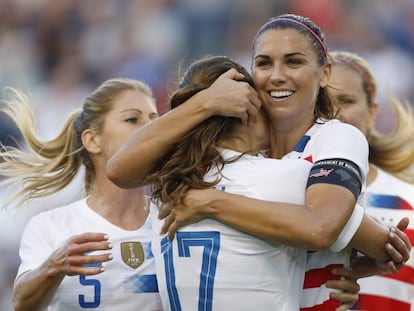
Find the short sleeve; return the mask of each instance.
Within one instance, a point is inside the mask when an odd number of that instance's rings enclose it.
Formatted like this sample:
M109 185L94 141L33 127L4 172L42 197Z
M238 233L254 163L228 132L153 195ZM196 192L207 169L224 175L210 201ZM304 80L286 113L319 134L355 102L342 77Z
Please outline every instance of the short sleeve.
M51 230L51 228L48 224L48 220L45 216L45 213L41 213L35 216L30 219L25 228L22 235L19 252L21 262L18 270L17 277L25 272L36 268L47 259L54 249L52 238L54 234Z
M321 160L328 159L344 159L354 162L360 169L363 183L365 183L368 170L368 164L369 146L366 138L360 130L351 125L339 122L329 122L321 127L313 143L314 145L312 149L312 159L314 163Z

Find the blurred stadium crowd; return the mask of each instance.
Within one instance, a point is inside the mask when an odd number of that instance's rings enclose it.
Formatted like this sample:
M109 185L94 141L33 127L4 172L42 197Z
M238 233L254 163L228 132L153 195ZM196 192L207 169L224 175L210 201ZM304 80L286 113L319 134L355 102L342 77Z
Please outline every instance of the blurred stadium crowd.
M259 26L270 17L289 12L308 16L324 30L330 50L343 49L359 53L369 61L379 82L379 99L380 105L377 128L382 131L392 130L394 123L384 97L389 89L401 98L414 102L414 0L278 0L74 0L0 0L0 88L11 86L27 92L35 106L38 132L40 138L49 139L56 135L68 114L81 105L83 98L103 80L113 77L127 77L141 79L151 86L158 101L160 113L166 112L169 91L174 85L181 69L189 62L207 54L221 54L229 56L250 67L250 43ZM19 262L17 251L22 228L30 215L44 208L52 201L44 200L17 212L12 208L0 212L0 311L12 310L10 299L13 280ZM0 115L0 140L7 145L19 140L19 134L13 125L4 115ZM62 194L53 201L54 206L74 199L72 193L79 194L78 186ZM0 194L0 203L4 202L7 194Z

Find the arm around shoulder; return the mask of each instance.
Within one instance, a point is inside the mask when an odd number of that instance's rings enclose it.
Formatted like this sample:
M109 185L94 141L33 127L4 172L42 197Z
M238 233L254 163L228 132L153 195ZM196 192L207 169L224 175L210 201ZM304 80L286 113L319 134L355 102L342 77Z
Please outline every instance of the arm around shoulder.
M332 222L329 217L322 217L316 212L303 205L254 199L245 196L212 189L199 190L193 189L188 191L181 205L176 204L171 212L161 209L160 218L167 218L161 233L167 233L172 240L176 231L181 227L198 221L205 218L215 219L241 231L246 232L260 238L267 240L304 248L316 250L328 248L334 243L340 230L333 227Z
M120 187L125 188L131 188L147 184L146 177L152 173L160 159L170 151L173 146L195 127L210 117L216 115L240 118L243 123L250 123L254 120L261 105L259 98L255 90L247 83L239 80L243 78L236 70L230 69L219 77L210 87L200 91L172 110L138 130L126 143L108 162L106 166L106 173L110 180Z
M122 188L132 188L145 185L147 176L153 172L159 160L173 148L173 146L193 128L213 114L205 103L205 90L198 93L189 99L183 104L151 122L139 129L125 144L118 152L109 159L106 166L106 173L110 180L118 186Z

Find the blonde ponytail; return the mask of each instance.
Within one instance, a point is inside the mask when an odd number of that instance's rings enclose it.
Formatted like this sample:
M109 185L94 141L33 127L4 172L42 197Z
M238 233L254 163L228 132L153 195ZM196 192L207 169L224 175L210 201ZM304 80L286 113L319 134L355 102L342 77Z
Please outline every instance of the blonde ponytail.
M368 141L370 146L370 162L401 179L414 184L414 109L412 105L407 102L403 102L390 93L388 97L388 101L394 112L396 117L396 127L390 134L383 135L373 130L368 137Z
M410 183L414 183L414 108L410 103L400 101L392 92L388 92L388 102L395 113L396 121L396 127L391 133L384 135L373 129L369 133L367 138L369 143L370 151L369 161L379 167L391 174ZM377 93L377 86L375 78L366 60L354 53L343 51L334 51L330 52L331 60L334 65L342 65L349 68L358 74L361 78L362 84L362 88L366 96L368 107L372 106L375 100Z
M96 172L94 164L89 154L82 144L81 135L87 129L91 129L98 133L102 131L106 114L111 110L115 101L126 91L136 91L145 95L152 100L155 107L155 100L148 85L138 80L122 78L113 78L105 81L85 99L81 110L74 112L66 122L57 137L49 141L41 141L35 134L34 114L32 110L27 96L11 88L5 89L5 106L3 110L16 124L20 130L27 145L27 150L4 146L0 152L0 174L4 179L0 182L0 186L12 184L20 187L6 204L17 201L19 205L30 199L43 197L51 195L66 187L74 179L82 164L85 166L85 193L90 194L93 190L96 177Z
M0 185L17 184L19 188L6 204L16 201L20 205L27 200L52 195L67 186L73 179L77 173L81 164L80 149L74 149L76 136L73 130L73 125L76 118L79 114L79 111L72 114L57 137L49 141L43 141L38 138L35 132L35 127L34 114L27 96L12 88L6 88L4 101L5 107L3 110L16 124L22 135L27 145L27 150L20 149L15 147L3 146L0 155L3 161L0 164L0 175L7 178L0 182Z

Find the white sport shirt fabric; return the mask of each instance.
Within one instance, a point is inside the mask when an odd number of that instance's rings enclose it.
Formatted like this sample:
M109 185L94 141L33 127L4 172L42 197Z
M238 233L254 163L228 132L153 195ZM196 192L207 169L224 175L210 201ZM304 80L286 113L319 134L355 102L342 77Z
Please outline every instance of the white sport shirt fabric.
M395 274L379 276L375 276L359 279L358 282L361 286L360 299L352 309L357 310L406 311L414 311L414 249L412 249L409 260L403 268ZM367 186L366 205L366 212L388 226L394 226L404 217L408 217L410 221L408 229L405 231L409 237L412 244L414 245L414 186L391 175L378 168L378 174L376 178L371 184Z
M368 144L363 134L356 128L352 126L341 122L337 120L332 120L324 122L319 119L318 123L314 124L303 137L300 142L292 152L286 155L283 159L305 159L313 163L320 160L337 158L346 159L353 162L360 168L364 184L368 169ZM335 310L339 303L329 299L329 293L334 290L326 288L325 284L327 280L338 279L338 277L331 274L332 268L339 267L348 266L350 257L350 249L346 248L339 252L334 252L330 250L325 250L314 252L309 252L307 258L304 286L301 303L301 311L320 311ZM348 237L354 234L359 225L352 226L354 231L348 232ZM359 204L363 206L363 197L362 194L358 200ZM360 223L361 217L355 219Z
M156 205L151 205L151 214L154 232L153 251L156 261L159 288L164 310L203 311L235 310L240 311L265 310L291 311L298 310L303 281L306 256L306 250L290 247L277 243L269 243L263 240L233 229L215 220L206 219L180 229L172 242L159 234L162 222L157 219L158 211ZM225 178L215 187L220 190L265 200L280 201L303 204L306 184L311 164L306 161L268 159L261 156L244 155L238 161L225 165L222 173ZM210 169L205 178L213 181L216 177L216 169ZM240 155L234 151L223 150L224 158Z
M36 268L47 259L50 254L65 243L72 236L87 232L100 232L107 233L110 241L113 245L111 252L114 257L111 261L104 263L105 271L98 275L90 276L66 276L59 287L50 306L47 311L101 310L120 311L151 311L162 310L155 273L154 258L151 251L151 242L152 230L149 216L144 225L139 230L127 231L115 226L89 208L86 203L86 198L66 206L43 212L33 217L28 223L23 233L20 249L21 264L18 271L17 277L26 271Z

